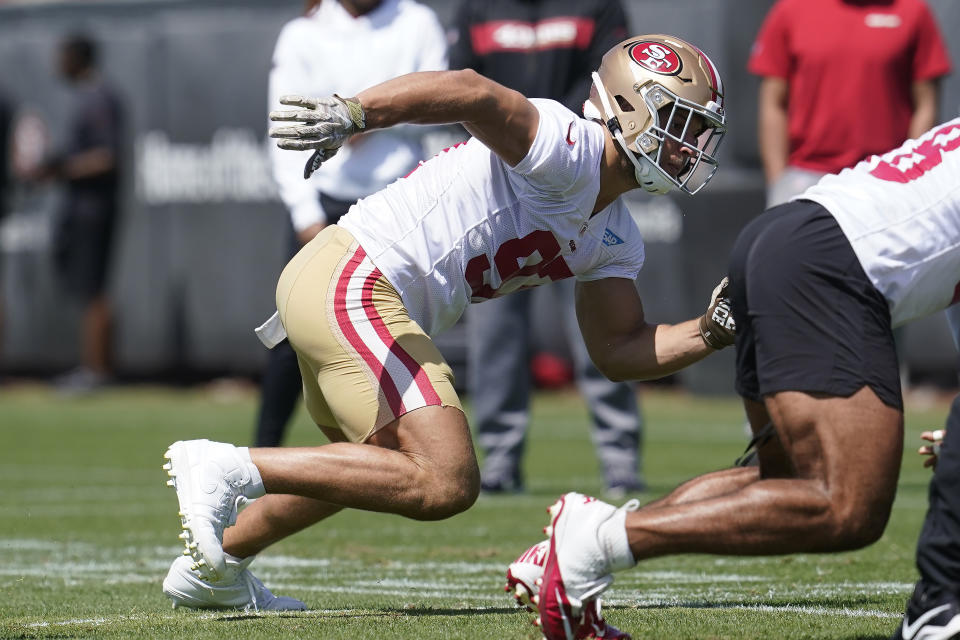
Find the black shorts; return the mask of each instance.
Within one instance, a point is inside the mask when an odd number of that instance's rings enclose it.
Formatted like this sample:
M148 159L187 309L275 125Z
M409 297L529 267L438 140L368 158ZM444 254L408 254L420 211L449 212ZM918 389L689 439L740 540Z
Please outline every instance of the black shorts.
M736 348L736 390L744 397L761 402L763 396L782 391L798 391L847 397L868 385L886 405L903 410L897 357L887 301L866 276L851 246L833 216L820 205L809 201L796 201L770 209L748 224L741 232L731 254L729 270L731 307L737 327Z
M56 271L62 286L70 296L84 303L89 302L105 292L112 250L112 243L116 219L116 211L113 207L73 206L61 212L55 224L53 254Z

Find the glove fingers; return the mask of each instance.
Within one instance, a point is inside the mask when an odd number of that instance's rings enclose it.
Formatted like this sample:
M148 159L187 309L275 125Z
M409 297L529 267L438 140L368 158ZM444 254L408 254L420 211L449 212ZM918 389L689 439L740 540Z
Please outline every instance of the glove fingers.
M269 112L269 119L272 121L283 122L292 121L296 121L300 119L300 114L307 112L292 110L275 110Z
M324 149L324 143L316 141L304 140L292 140L282 139L277 142L277 146L282 149L287 150L301 151L305 150L320 149Z
M291 106L297 106L311 109L315 108L317 101L316 99L297 95L284 95L279 98L280 104Z
M330 141L330 131L311 125L293 125L295 126L275 127L268 131L271 138L311 139L315 142Z
M269 135L272 138L301 138L299 127L278 127L270 128Z

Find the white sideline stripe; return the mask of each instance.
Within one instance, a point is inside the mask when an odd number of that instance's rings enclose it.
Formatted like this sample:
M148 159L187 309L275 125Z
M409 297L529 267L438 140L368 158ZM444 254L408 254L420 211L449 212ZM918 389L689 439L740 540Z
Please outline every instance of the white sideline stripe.
M632 582L666 582L692 584L698 583L739 582L772 582L775 578L768 576L745 575L728 573L715 575L707 572L657 571L638 571L629 576Z
M783 605L704 603L683 602L675 601L671 602L655 599L616 598L603 600L607 606L632 606L653 607L658 606L668 608L755 611L765 613L792 613L805 615L834 616L854 618L900 619L903 613L892 613L876 610L867 610L851 609L846 607L834 608L820 606L814 607L795 605Z
M872 617L886 619L902 618L903 613L891 613L874 610L859 610L846 608L834 609L823 607L809 607L789 605L780 606L762 605L739 605L731 608L752 611L786 613L797 613L807 615L836 616L859 618L868 618Z
M33 505L28 507L20 505L16 506L0 506L0 517L12 519L21 519L27 517L62 518L89 518L91 513L91 505L97 503L93 502L82 504L71 502L67 504L51 504ZM155 507L148 503L142 503L117 505L111 501L105 501L104 504L109 504L109 512L111 516L131 516L152 515L156 513Z

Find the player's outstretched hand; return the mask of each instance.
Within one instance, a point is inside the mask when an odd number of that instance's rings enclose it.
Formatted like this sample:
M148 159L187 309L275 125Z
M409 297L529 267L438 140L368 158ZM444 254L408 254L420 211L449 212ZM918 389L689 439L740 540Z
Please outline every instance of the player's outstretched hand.
M924 445L918 449L918 453L927 457L923 462L923 467L936 467L937 462L943 438L945 434L945 430L935 430L933 431L925 431L921 433L921 438L931 443L930 445Z
M315 150L304 169L304 177L308 178L322 163L332 157L351 135L365 128L365 117L363 109L359 102L342 98L336 95L322 98L315 98L293 95L286 95L279 98L282 105L295 108L271 111L269 117L273 122L295 123L271 128L269 132L270 137L278 139L277 145L282 149L291 150Z
M727 346L734 344L736 331L735 323L730 310L730 303L727 292L729 285L728 278L724 277L713 291L707 311L699 320L699 331L704 342L713 349L721 349Z

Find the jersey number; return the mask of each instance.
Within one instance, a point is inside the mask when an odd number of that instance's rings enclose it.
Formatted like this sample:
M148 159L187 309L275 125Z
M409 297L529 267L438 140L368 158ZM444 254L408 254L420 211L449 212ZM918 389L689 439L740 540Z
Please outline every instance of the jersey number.
M471 289L471 301L476 302L497 297L515 290L533 287L542 283L543 278L551 281L563 279L573 275L560 253L561 249L557 240L552 233L544 230L537 230L521 238L515 238L504 243L498 250L494 258L495 266L501 281L500 288L494 289L491 285L491 266L489 258L484 254L472 258L466 266L465 275L466 280ZM517 286L507 287L508 282L521 278L527 281ZM540 259L530 264L530 258L537 253Z
M888 161L882 161L870 172L874 177L887 181L905 183L915 180L942 163L942 153L953 150L960 146L960 125L948 125L935 132L933 136L925 140L915 149L909 152L894 156Z

